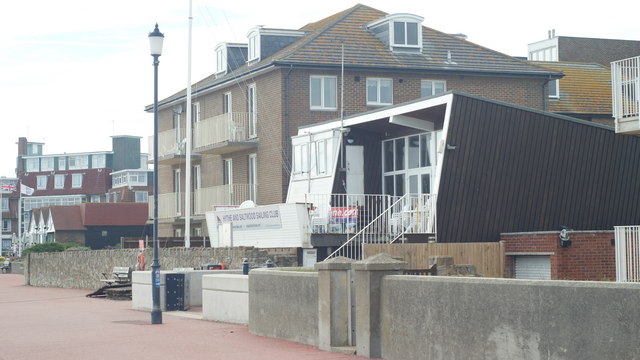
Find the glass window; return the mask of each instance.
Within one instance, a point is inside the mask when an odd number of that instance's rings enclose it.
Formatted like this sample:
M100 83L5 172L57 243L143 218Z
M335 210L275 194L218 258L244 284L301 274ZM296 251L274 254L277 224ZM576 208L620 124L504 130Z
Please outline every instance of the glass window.
M5 197L2 198L1 206L1 210L5 212L9 210L9 199Z
M100 195L92 195L91 198L91 202L94 203L98 203L102 202L100 200Z
M193 122L200 122L201 118L201 109L200 104L201 103L197 102L193 104L193 115L192 113Z
M408 168L418 168L420 164L420 136L411 136L408 140Z
M383 156L384 162L384 171L387 172L393 171L394 167L394 165L393 158L394 160L393 151L393 141L385 141L383 146L384 158Z
M148 192L146 191L135 191L135 202L140 203L144 203L148 202Z
M257 137L257 107L256 92L256 88L255 84L248 87L248 95L247 99L248 103L249 123L249 137Z
M446 92L446 81L436 80L421 80L421 97L428 97L441 94Z
M432 162L430 157L431 155L430 149L431 143L431 134L421 134L420 137L420 154L421 152L420 161L420 167L426 167L431 166Z
M72 174L72 188L82 188L83 174Z
M230 185L233 183L232 174L232 159L224 159L223 162L223 184L226 185Z
M310 76L310 105L311 109L324 109L335 110L337 107L337 78L333 76Z
M226 67L227 69L226 62L226 58L225 54L227 49L223 46L216 50L216 73L219 73L226 72Z
M37 158L29 158L24 162L26 162L25 166L26 170L26 172L39 172L39 159Z
M549 94L548 96L551 98L559 98L559 80L553 80L548 82Z
M367 105L387 105L392 104L392 79L387 79L371 78L367 80Z
M257 154L251 154L248 158L248 169L249 195L249 199L255 202L257 201L257 194L256 196L257 188Z
M7 232L11 231L11 221L8 219L3 219L2 224L2 230L3 232Z
M41 158L41 171L54 171L55 158Z
M59 157L58 160L58 170L63 171L61 170L66 170L66 157Z
M393 24L393 45L400 46L418 46L419 40L419 28L418 23L414 22L395 21Z
M323 141L318 141L316 145L317 146L316 157L317 173L320 174L325 174L327 171L327 166L326 145L326 141L322 140Z
M92 168L105 168L106 166L106 155L104 154L95 154L93 155L92 156Z
M42 176L37 176L37 189L41 190L47 188L47 176L45 175L40 175Z
M88 155L83 155L81 156L70 156L69 159L68 166L70 170L77 169L88 169L88 164L89 166L88 159Z
M255 33L257 34L251 35L249 36L248 53L248 61L250 61L255 60L260 58L260 38L259 33Z
M405 140L406 139L402 138L401 139L397 139L394 141L395 145L395 166L394 170L404 170L405 168L405 156L404 152L405 148Z
M63 189L64 187L65 175L63 174L56 174L54 178L54 188L57 189Z

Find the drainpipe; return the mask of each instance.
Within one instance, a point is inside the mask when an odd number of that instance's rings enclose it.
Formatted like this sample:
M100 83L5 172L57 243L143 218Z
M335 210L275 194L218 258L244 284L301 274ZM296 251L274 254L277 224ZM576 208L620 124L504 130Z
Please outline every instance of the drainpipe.
M285 161L287 161L291 164L290 150L289 129L289 81L290 75L293 70L293 65L291 64L289 69L285 77L284 102L285 107L284 112L283 140L284 142L283 146ZM288 176L291 176L290 171Z
M549 98L548 93L547 91L549 82L552 81L551 75L549 75L548 78L548 80L544 83L542 87L543 103L543 110L546 111L547 111Z

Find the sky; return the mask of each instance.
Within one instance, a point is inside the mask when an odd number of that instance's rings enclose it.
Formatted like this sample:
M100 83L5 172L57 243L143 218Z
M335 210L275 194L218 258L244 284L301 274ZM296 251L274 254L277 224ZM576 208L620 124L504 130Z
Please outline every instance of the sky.
M29 1L3 1L0 10L0 176L15 177L18 137L26 137L29 141L44 142L44 154L56 154L111 150L111 135L142 136L143 152L149 152L147 141L153 130L153 116L142 109L153 102L153 69L147 36L157 22L165 36L164 47L159 66L159 99L164 98L187 87L189 0L118 0L104 1L68 0L33 0ZM364 4L388 13L411 13L424 17L423 25L447 33L464 33L470 42L513 56L526 56L528 44L546 39L550 28L559 36L640 40L640 28L635 21L622 22L621 14L640 7L634 0L617 1L615 6L593 6L583 2L548 0L521 2L511 0L405 1L359 0ZM351 7L358 3L338 0L308 1L273 0L267 1L230 1L192 0L192 83L213 73L215 66L214 46L222 42L246 42L247 31L257 25L273 28L296 29Z

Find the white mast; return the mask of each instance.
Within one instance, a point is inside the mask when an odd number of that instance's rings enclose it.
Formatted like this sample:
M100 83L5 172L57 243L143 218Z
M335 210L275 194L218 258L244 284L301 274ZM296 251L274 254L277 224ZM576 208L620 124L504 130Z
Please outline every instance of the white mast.
M192 136L192 105L191 66L192 31L192 0L189 0L188 34L188 55L187 74L186 115L187 119L186 130L187 135L186 148L186 156L185 201L185 236L184 240L185 248L190 248L190 239L191 193L191 158Z

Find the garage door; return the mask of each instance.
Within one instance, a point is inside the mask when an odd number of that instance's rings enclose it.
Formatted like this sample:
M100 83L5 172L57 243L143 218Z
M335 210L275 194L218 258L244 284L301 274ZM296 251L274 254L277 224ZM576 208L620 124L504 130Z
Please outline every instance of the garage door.
M548 280L551 279L550 272L550 256L515 256L515 278L520 279Z

